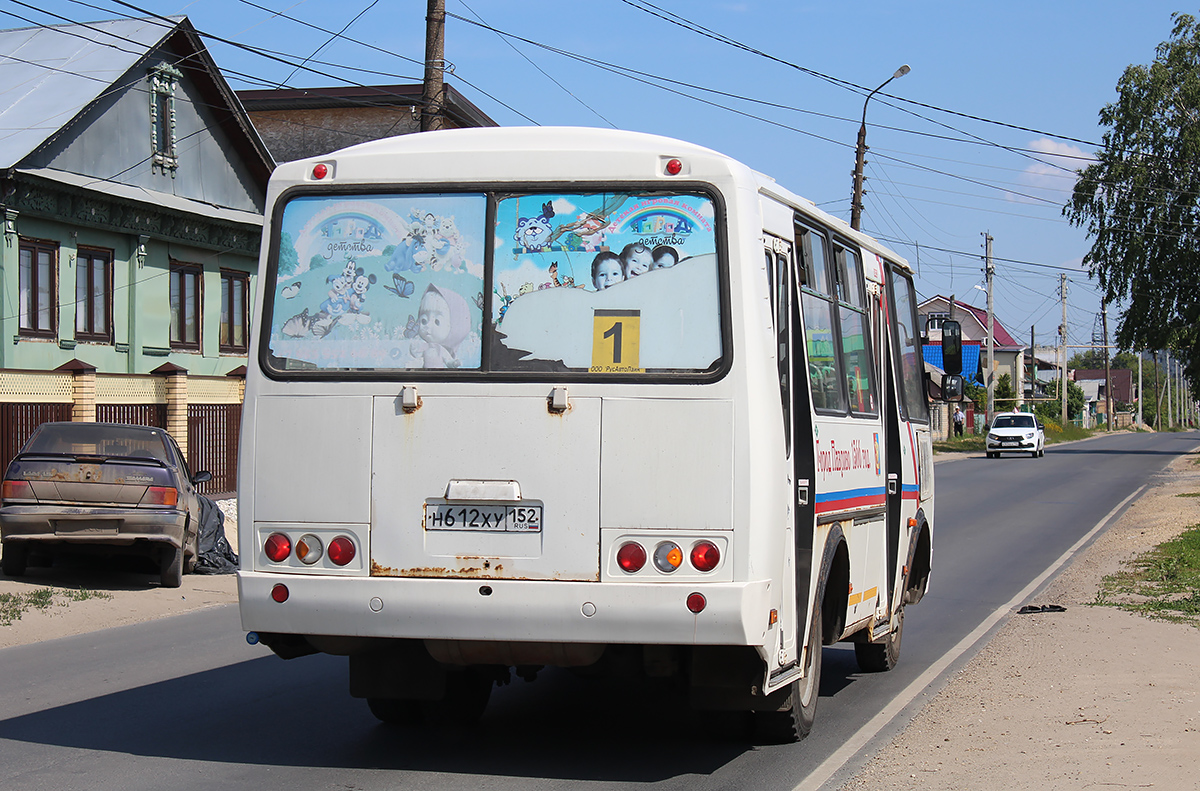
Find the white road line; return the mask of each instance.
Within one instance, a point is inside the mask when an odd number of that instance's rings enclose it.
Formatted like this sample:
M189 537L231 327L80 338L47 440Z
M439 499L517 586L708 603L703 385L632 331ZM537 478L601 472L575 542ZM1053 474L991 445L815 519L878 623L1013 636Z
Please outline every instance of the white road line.
M1123 508L1148 487L1144 485L1124 499L1050 566L1006 603L997 609L895 697L892 702L867 722L837 750L811 772L793 791L816 791L872 739L920 693L954 662L968 650L999 621L1008 615L1048 578L1058 570Z

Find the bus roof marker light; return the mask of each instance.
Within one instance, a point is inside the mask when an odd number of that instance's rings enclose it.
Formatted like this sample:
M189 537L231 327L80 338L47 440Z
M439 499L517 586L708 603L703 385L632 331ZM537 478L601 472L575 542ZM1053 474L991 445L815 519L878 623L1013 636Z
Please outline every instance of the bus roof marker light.
M670 158L665 165L665 171L667 175L674 176L679 175L683 169L683 164L678 158Z
M329 173L329 167L324 163L318 163L313 168L312 175L315 180L324 180Z

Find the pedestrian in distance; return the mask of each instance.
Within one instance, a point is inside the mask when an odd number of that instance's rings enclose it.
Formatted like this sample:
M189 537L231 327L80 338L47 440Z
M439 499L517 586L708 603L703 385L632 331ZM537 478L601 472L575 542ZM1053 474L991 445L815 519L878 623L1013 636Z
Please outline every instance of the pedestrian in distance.
M965 420L965 416L958 405L956 405L953 417L955 438L963 436Z

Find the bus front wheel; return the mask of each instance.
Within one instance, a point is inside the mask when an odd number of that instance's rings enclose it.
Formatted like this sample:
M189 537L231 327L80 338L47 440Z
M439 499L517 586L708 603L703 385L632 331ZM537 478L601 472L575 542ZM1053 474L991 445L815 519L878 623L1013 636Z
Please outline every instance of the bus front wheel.
M806 666L804 676L790 684L784 706L775 711L759 711L754 713L755 741L762 743L789 743L799 741L808 735L814 723L819 692L822 657L822 608L817 606L811 626L807 648Z

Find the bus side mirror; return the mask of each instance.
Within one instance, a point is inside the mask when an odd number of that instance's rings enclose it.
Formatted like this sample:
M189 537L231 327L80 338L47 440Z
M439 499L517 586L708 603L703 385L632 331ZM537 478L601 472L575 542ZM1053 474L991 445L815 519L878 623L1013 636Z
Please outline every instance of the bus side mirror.
M941 382L942 401L951 402L958 402L963 400L964 394L964 380L962 376L958 374L943 374Z
M945 320L942 324L942 341L943 371L948 374L956 375L962 373L962 349L961 326L957 321Z

